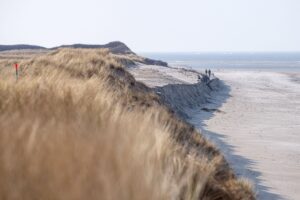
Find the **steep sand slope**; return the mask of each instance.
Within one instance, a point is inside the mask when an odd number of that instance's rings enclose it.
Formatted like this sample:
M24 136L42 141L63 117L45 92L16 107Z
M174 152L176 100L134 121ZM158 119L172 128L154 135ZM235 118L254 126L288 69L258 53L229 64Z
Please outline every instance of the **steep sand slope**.
M127 69L135 76L136 80L140 81L153 88L154 91L160 96L164 103L166 105L172 109L177 115L185 119L189 117L186 111L187 108L192 109L200 106L207 102L210 97L210 93L215 90L219 87L219 79L212 79L207 82L201 81L201 79L204 75L199 72L182 68L177 68L149 65L138 64Z
M300 199L300 92L299 75L293 74L294 75L267 72L221 72L216 75L226 82L226 86L220 92L216 93L211 103L204 106L208 108L219 108L220 112L211 113L201 111L201 109L190 111L191 115L190 122L198 127L204 134L218 145L225 154L227 159L231 164L239 175L247 176L255 182L258 192L258 199Z

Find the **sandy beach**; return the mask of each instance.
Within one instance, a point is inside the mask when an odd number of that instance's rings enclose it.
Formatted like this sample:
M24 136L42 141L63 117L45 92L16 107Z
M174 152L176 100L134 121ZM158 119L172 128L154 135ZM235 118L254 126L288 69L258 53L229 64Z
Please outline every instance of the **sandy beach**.
M300 199L300 122L300 73L290 73L247 71L219 71L214 74L221 80L222 84L218 90L210 92L203 90L202 95L208 103L202 103L198 105L190 107L186 107L185 111L189 116L188 121L196 127L223 152L226 158L233 168L238 176L242 176L248 178L254 185L256 189L258 199L268 200L275 199ZM192 95L192 92L184 94L188 88L181 89L181 84L195 84L197 81L197 73L188 70L153 66L139 65L128 70L134 75L136 79L145 83L152 88L170 85L178 91L167 91L174 101L176 105L186 98L192 102L200 101L204 102L200 95Z
M205 136L215 143L223 152L237 174L249 178L255 184L259 199L300 199L300 109L300 93L299 74L288 74L269 72L233 72L219 72L215 74L225 83L222 89L212 95L211 102L203 106L209 108L217 108L220 112L208 113L200 109L196 110L190 110L191 116L190 122L200 129Z

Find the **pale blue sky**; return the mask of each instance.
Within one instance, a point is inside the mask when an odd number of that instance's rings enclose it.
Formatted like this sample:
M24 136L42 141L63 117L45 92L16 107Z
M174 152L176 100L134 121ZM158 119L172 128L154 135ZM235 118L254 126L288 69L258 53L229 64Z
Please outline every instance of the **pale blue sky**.
M123 41L133 50L139 52L155 52L214 51L300 51L300 0L146 0L84 0L80 1L74 0L0 0L0 44L12 44L21 43L42 45L48 47L64 44L79 43L101 44L116 40Z

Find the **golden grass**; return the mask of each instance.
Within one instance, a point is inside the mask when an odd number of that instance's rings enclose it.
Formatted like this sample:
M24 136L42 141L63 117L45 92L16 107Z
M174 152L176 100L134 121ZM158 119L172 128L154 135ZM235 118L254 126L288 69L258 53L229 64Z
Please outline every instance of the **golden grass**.
M63 49L43 56L21 62L20 80L16 83L11 65L15 60L2 61L0 69L0 199L119 199L254 199L252 188L249 182L237 179L219 151L202 137L194 128L179 119L160 102L159 98L144 85L136 81L122 66L116 57L105 50Z

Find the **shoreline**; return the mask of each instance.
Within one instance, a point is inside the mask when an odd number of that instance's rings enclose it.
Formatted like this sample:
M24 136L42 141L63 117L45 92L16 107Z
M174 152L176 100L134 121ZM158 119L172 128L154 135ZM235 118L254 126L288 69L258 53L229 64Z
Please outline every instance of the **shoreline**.
M159 92L168 105L187 121L198 129L202 134L216 145L224 155L226 159L239 177L245 177L252 181L258 194L258 199L295 199L300 198L300 194L297 190L297 186L300 175L300 137L296 133L299 128L296 121L300 118L300 111L295 108L300 105L300 94L298 88L300 74L291 73L244 71L213 71L219 79L217 86L212 90L200 84L195 83L195 79L191 69L188 73L179 68L164 68L157 66L138 66L129 70L137 80L146 83ZM289 106L291 96L297 97L295 101ZM289 139L292 134L293 138Z

